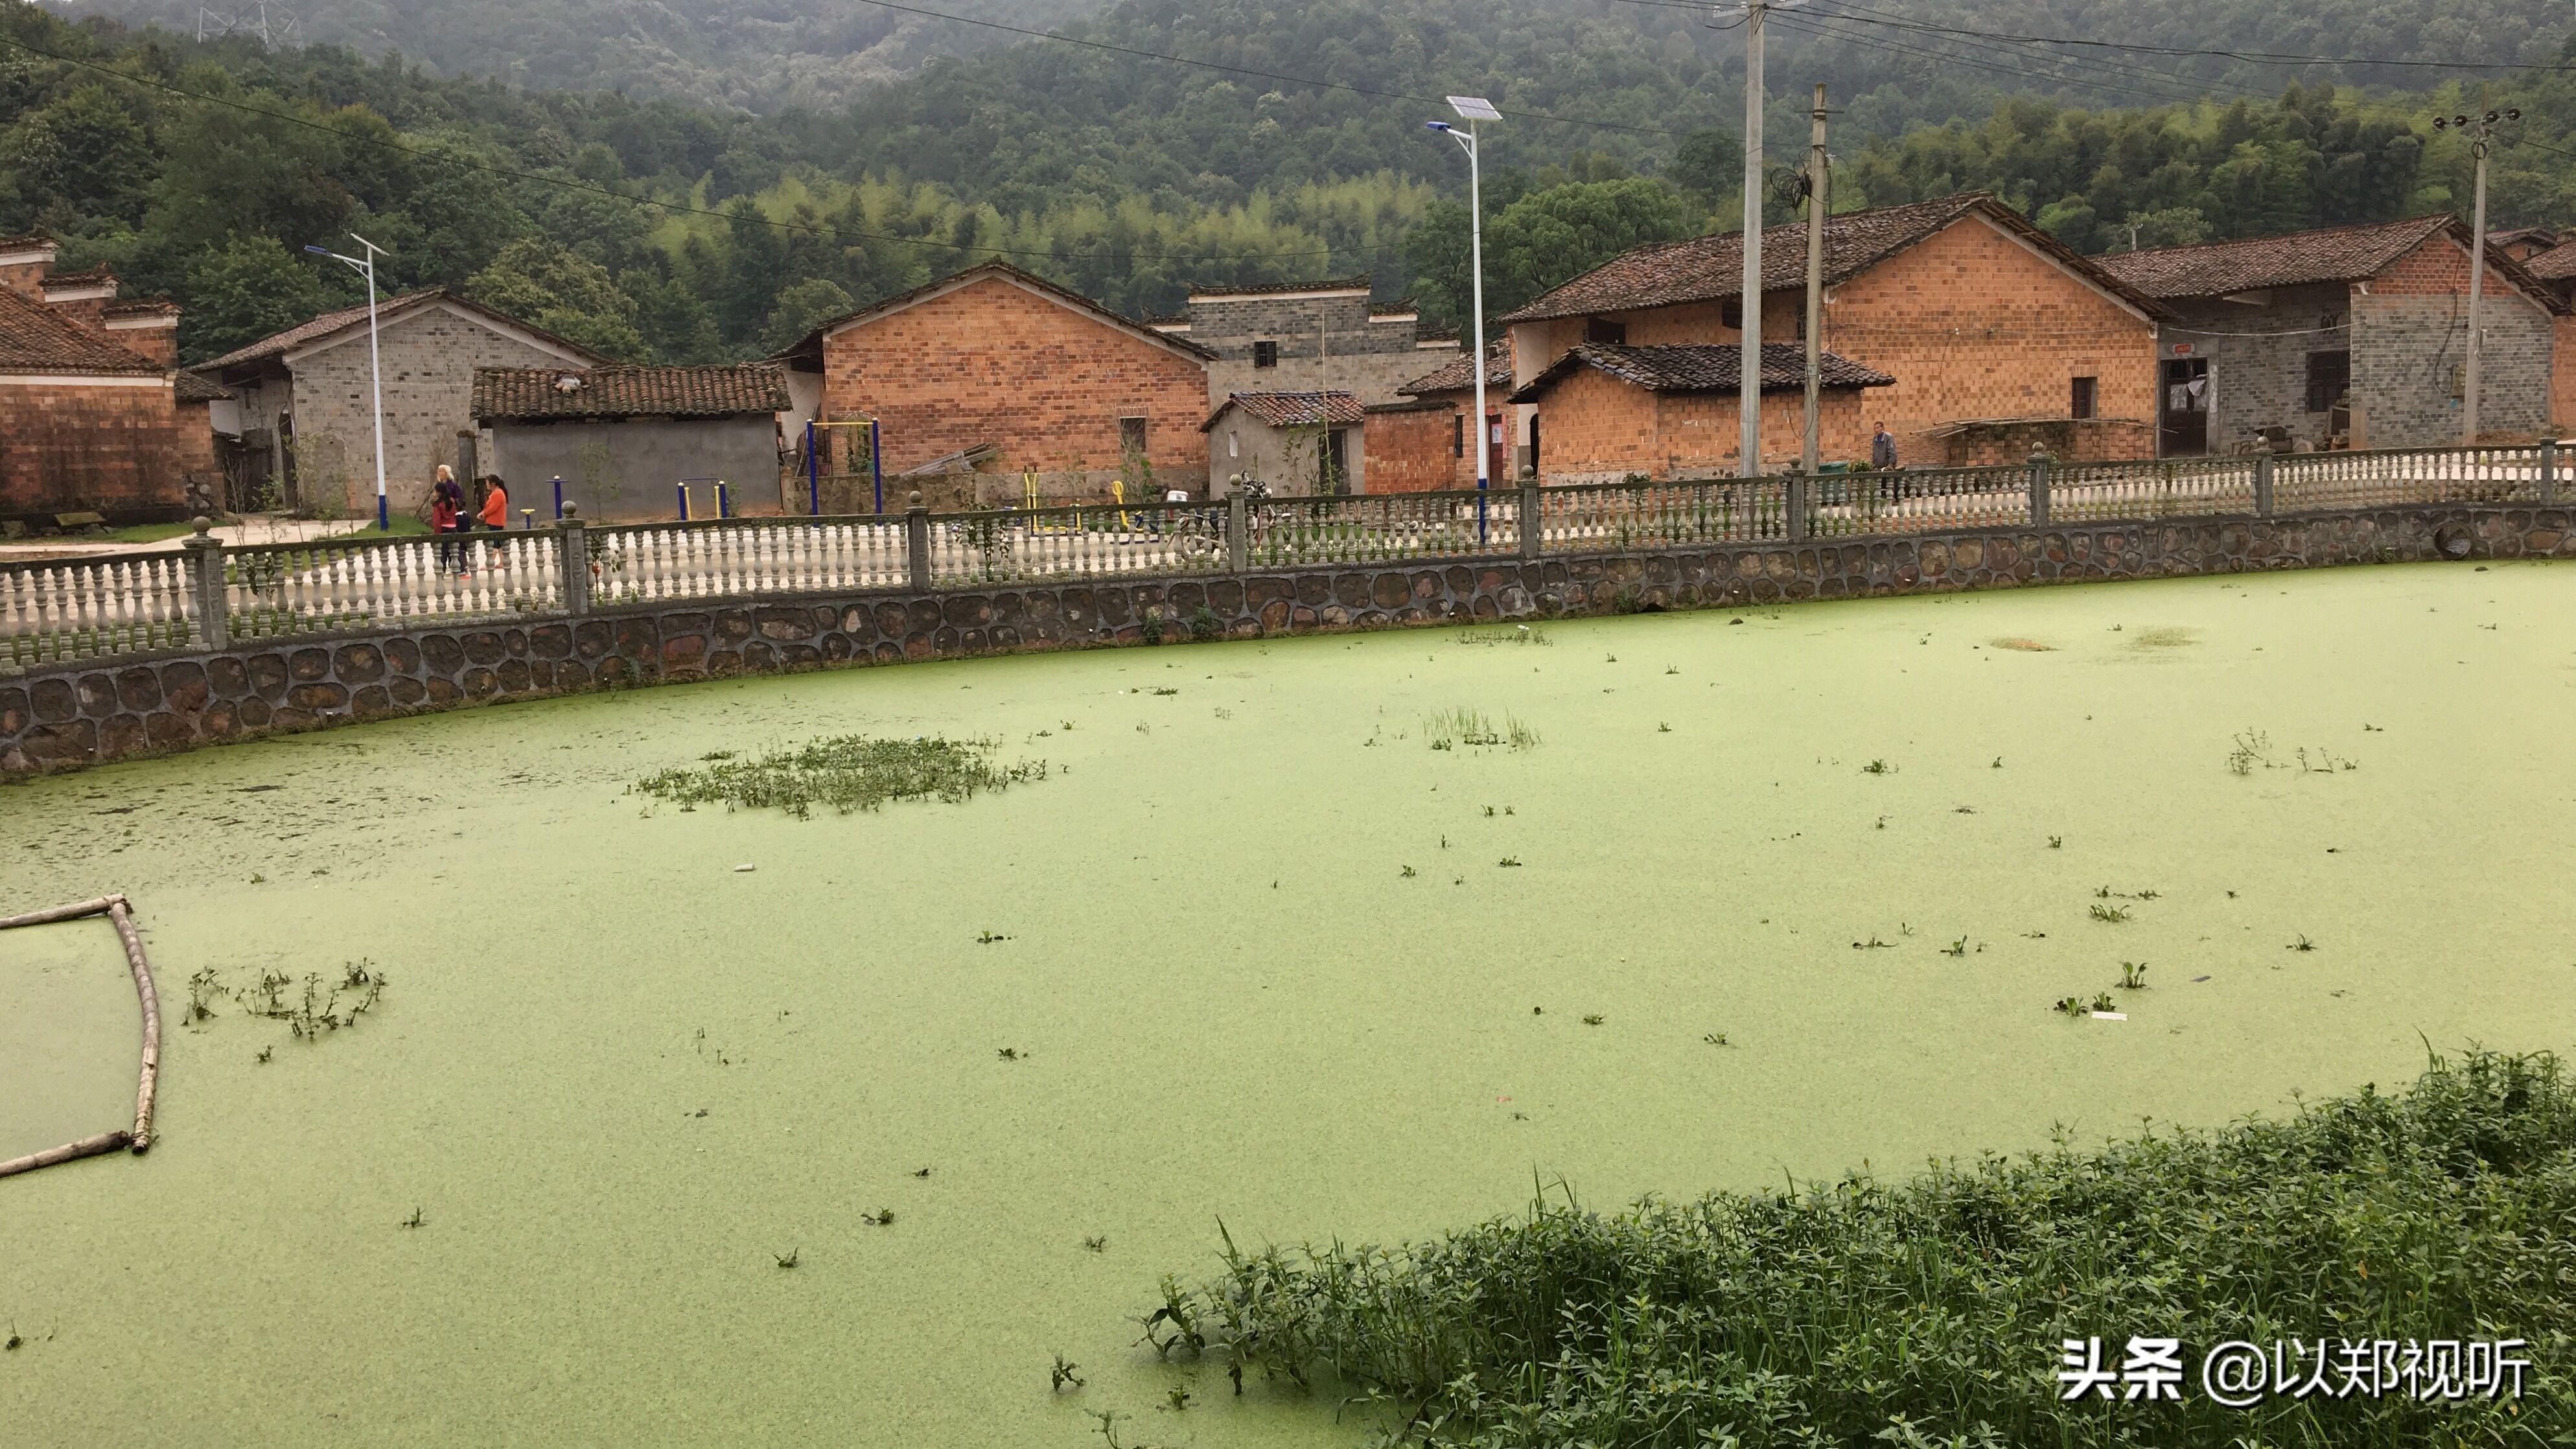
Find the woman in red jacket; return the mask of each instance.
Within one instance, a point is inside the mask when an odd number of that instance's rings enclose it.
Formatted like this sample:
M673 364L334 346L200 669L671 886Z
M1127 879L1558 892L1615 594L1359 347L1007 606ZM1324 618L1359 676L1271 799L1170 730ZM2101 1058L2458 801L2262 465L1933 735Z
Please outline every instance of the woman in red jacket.
M453 537L462 527L464 495L449 466L442 464L437 467L430 508L430 525L437 538L437 554L441 570L462 571L464 553Z

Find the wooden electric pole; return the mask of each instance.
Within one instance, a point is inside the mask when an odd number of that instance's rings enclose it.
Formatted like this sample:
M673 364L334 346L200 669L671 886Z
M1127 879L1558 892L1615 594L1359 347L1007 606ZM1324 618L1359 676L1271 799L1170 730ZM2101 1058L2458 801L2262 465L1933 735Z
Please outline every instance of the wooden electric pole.
M1827 134L1827 85L1819 83L1814 86L1806 203L1805 350L1804 405L1801 471L1812 477L1820 466L1820 393L1822 309L1826 225L1829 212Z

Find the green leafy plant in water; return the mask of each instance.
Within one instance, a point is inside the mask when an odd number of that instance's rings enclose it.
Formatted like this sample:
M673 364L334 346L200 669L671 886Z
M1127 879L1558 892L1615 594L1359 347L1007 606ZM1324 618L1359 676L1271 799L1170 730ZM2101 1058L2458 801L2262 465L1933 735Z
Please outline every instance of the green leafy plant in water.
M993 759L1000 742L990 739L953 740L943 737L879 739L854 735L825 738L747 759L727 759L700 769L673 769L638 780L632 790L684 806L721 802L729 808L776 808L803 820L819 805L843 814L880 808L889 801L926 799L958 804L980 793L1045 779L1050 767L1042 760L1003 765Z
M1461 706L1429 715L1423 722L1423 733L1431 749L1449 750L1461 747L1503 747L1516 752L1532 749L1542 742L1536 731L1508 714L1499 726L1479 710Z

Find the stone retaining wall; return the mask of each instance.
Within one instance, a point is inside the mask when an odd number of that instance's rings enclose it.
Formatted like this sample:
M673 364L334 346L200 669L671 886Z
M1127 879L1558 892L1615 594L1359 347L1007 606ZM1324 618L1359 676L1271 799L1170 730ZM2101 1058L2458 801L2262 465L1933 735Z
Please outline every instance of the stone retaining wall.
M1085 582L920 595L884 592L716 607L622 609L576 618L326 636L44 669L0 680L0 773L32 773L365 719L607 687L966 655L1540 617L2239 572L2445 557L2441 539L2465 546L2470 557L2576 556L2569 508L2428 507L2285 518L2113 524L1826 543L1667 550L1557 559L1340 568L1208 578Z

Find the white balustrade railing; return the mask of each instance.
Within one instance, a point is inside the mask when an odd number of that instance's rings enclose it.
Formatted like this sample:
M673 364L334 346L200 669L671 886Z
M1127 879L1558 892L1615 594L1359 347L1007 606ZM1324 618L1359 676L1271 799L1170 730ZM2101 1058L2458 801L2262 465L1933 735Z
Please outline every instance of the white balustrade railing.
M0 564L0 662L18 667L186 646L195 637L195 605L189 561L177 552L123 555L93 560L55 560Z
M0 670L257 639L698 601L973 587L1029 581L1205 574L1234 570L1556 555L1649 548L1840 539L2109 521L2225 517L2414 505L2539 503L2562 495L2554 449L2527 445L1855 473L1352 496L1246 497L1215 503L1114 504L940 515L772 518L471 533L430 538L349 537L224 549L200 538L183 550L0 563Z
M1546 552L1616 551L1634 547L1674 547L1698 544L1770 542L1787 538L1787 484L1782 478L1764 478L1628 484L1591 484L1544 488L1539 491L1540 535ZM1516 502L1516 494L1497 495Z
M635 525L587 529L591 602L601 605L901 588L910 582L906 521L892 517L734 520L708 523Z
M247 639L558 612L563 604L558 535L551 529L382 540L345 539L224 549L222 559L226 622L231 637Z

